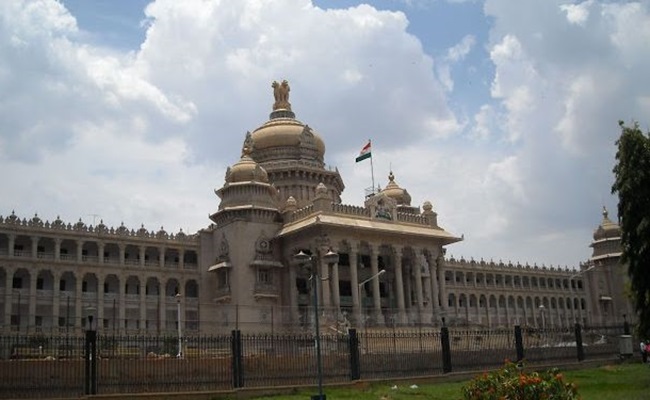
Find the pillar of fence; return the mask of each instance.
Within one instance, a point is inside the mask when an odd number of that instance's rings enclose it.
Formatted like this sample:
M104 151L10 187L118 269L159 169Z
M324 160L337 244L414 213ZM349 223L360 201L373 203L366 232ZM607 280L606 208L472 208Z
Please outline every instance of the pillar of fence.
M233 330L231 335L232 367L232 381L233 388L242 388L244 384L243 367L242 363L243 361L243 356L241 335L241 331L237 330Z
M521 362L524 358L524 350L522 333L521 326L517 325L515 325L514 330L515 340L516 354L517 362Z
M581 329L581 325L578 323L576 323L574 328L577 352L577 357L578 361L583 361L585 358L584 350L583 345Z
M350 380L360 380L360 357L359 340L356 329L349 329L348 333L350 362Z
M443 318L443 325L441 328L441 345L442 353L443 373L448 373L452 372L452 366L450 344L450 339L448 327L444 325L445 323Z
M90 329L86 331L85 338L85 366L84 387L86 395L93 395L97 394L97 331Z

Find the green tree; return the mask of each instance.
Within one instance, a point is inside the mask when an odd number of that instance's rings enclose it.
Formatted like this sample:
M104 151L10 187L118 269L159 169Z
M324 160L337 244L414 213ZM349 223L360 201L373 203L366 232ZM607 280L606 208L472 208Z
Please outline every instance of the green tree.
M627 264L631 285L633 300L639 319L639 333L647 338L650 333L650 135L643 134L636 122L631 126L627 126L620 120L621 134L617 142L616 164L613 171L615 175L615 181L612 187L612 193L617 193L619 198L618 211L622 236L622 262Z

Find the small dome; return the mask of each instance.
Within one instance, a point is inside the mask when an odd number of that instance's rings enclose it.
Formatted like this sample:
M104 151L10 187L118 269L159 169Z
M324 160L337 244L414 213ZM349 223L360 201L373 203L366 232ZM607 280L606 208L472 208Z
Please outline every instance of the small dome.
M621 236L621 233L619 225L611 221L608 217L608 213L607 209L603 206L603 219L601 223L595 231L593 235L594 240L599 240L609 238L616 238Z
M148 236L148 232L146 228L145 228L143 224L141 224L141 226L137 232L137 236L142 237L146 237Z
M389 184L380 192L387 196L396 200L398 205L403 205L410 206L411 201L411 197L405 189L400 188L398 184L393 180L395 179L392 170L389 175Z
M78 222L74 225L74 229L78 231L82 231L85 230L86 226L83 222L81 218L79 218Z
M127 235L129 231L128 230L125 226L123 222L121 222L121 224L116 231L118 234L123 235Z
M296 199L292 196L289 196L286 201L285 204L285 208L288 209L296 209L297 207L297 203Z
M166 232L162 226L161 226L160 230L156 233L156 237L159 238L167 238L168 236L167 232Z
M54 228L60 228L64 226L64 224L59 215L57 215L56 220L52 222L52 225L50 225Z
M250 149L246 146L242 152L242 156L239 161L227 170L226 175L226 183L244 182L255 181L268 183L268 175L266 171L250 157Z

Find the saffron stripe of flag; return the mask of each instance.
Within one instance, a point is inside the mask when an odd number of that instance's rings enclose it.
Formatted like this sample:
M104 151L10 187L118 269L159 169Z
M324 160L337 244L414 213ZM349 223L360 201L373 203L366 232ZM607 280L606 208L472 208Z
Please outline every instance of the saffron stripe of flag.
M367 144L363 147L358 157L356 157L355 161L358 162L362 161L368 158L371 158L371 141L369 140Z

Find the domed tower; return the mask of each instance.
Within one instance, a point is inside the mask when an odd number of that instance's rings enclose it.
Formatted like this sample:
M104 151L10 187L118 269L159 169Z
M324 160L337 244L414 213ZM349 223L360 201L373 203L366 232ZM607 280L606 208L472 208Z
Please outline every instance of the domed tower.
M411 197L407 190L399 186L395 181L395 176L391 170L388 177L389 182L385 188L379 192L390 198L394 199L397 204L397 211L412 214L418 214L419 212L418 207L411 207Z
M260 312L281 302L281 267L279 245L274 239L281 225L281 215L278 210L278 192L269 181L268 172L250 157L250 147L244 147L240 160L226 170L224 186L214 191L221 200L217 211L209 217L215 224L201 232L201 247L209 250L202 252L203 264L208 266L205 283L211 292L209 297L217 304L236 304L241 307L238 311L231 307L206 308L203 318L212 321L234 321L238 318L241 322L269 322L268 326L273 326L269 318L275 318L267 313L261 316Z
M315 198L317 185L322 182L326 186L331 197L336 203L340 203L344 185L338 169L326 169L324 163L325 145L320 135L307 125L296 119L289 102L289 85L286 80L281 83L276 82L272 84L275 100L269 120L252 132L247 133L243 146L251 148L251 158L262 166L268 174L269 181L275 186L279 193L279 204L284 204L290 196L296 200L298 209L308 204Z
M603 207L603 219L594 232L591 246L593 251L588 263L590 270L585 274L589 286L591 306L594 315L592 321L597 324L606 324L621 323L626 319L631 320L634 315L632 305L625 294L625 288L628 283L627 268L620 263L621 255L621 231L619 225L609 219L607 209Z

